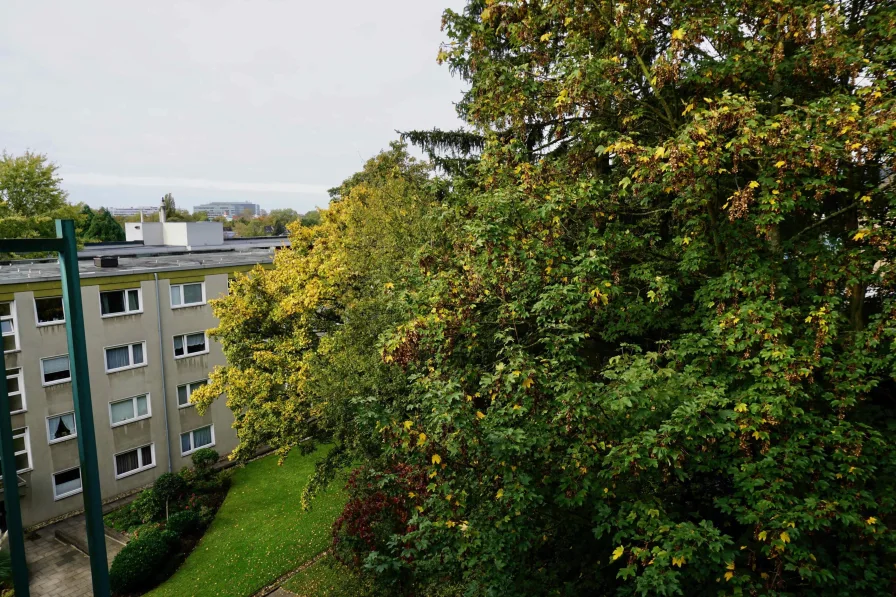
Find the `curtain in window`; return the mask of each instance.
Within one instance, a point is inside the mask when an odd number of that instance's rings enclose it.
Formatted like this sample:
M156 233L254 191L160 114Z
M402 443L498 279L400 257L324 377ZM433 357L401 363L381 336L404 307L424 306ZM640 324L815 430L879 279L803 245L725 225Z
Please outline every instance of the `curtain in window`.
M212 443L211 431L211 427L203 427L205 428L198 429L193 432L194 446L198 448Z
M153 464L152 446L145 446L140 449L141 453L142 465L143 467L150 466Z
M125 312L124 299L124 292L119 291L100 293L101 307L101 311L103 315Z
M2 320L0 323L0 327L2 327L2 334L5 335L14 333L14 329L12 320Z
M187 353L192 353L201 352L205 350L205 334L193 334L186 337L187 343Z
M183 286L183 298L185 304L198 303L202 302L202 289L201 284L190 284Z
M146 395L136 398L136 404L137 416L144 416L148 414L148 404Z
M136 344L132 346L133 350L133 364L141 364L144 362L143 349L143 344Z
M178 286L173 286L170 288L171 302L171 306L181 306L181 288Z
M136 450L127 453L116 455L116 470L119 475L132 471L139 468L138 454Z
M190 433L185 433L181 435L181 444L182 452L187 452L191 450Z
M174 336L174 350L175 356L180 356L184 354L183 337L181 336Z
M70 378L70 368L68 355L64 356L43 360L43 364L44 378L46 382Z
M128 347L120 347L116 348L106 349L106 361L108 370L129 366L130 364Z
M113 403L111 406L111 413L112 423L115 424L134 418L134 408L133 401L128 400L121 402Z
M75 423L73 414L68 414L49 419L49 431L51 440L58 440L73 435L75 431Z
M189 395L188 390L186 385L177 387L178 403L180 405L184 405L188 404L189 400Z
M130 290L127 292L128 296L128 311L139 311L139 294L137 290Z
M54 475L55 487L56 495L58 496L81 489L81 482L80 469L73 469L75 470L68 471Z

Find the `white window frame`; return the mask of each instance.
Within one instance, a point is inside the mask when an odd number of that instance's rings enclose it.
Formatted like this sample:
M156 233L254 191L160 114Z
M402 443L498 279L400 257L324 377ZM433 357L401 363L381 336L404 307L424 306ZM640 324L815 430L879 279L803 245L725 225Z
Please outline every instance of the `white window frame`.
M214 447L216 443L214 424L210 424L201 426L191 430L183 432L179 435L178 440L180 443L182 456L186 456L194 452L199 449ZM193 435L197 430L207 428L205 427L210 427L211 443L200 447L196 447ZM183 452L181 436L185 435L190 434L190 439L191 449Z
M117 317L140 314L143 313L144 305L141 287L136 287L134 288L128 288L117 290L109 290L105 291L101 290L98 294L99 308L101 317L102 319ZM112 292L124 292L124 301L125 311L116 313L107 314L103 314L102 309L102 294ZM127 293L132 290L136 290L138 295L139 310L129 310Z
M64 383L71 383L71 360L69 354L64 354L58 355L40 358L41 378L42 386L47 387ZM44 365L44 361L50 359L59 358L66 357L69 361L69 377L64 379L56 380L49 382L45 382Z
M107 374L148 366L148 357L146 348L146 341L141 341L105 347L103 349L104 367ZM108 361L106 355L106 351L112 349L122 348L124 347L128 347L129 361L131 364L126 366L112 369L108 369ZM133 364L134 360L133 347L136 345L142 345L143 357L143 362L138 364Z
M4 354L12 354L21 350L21 345L18 332L19 330L16 312L16 304L15 300L12 301L0 301L0 303L8 303L10 306L10 316L0 316L0 320L8 320L12 321L13 329L13 334L3 334L0 337L0 342L2 342L2 338L10 335L14 336L16 347L14 350L4 351Z
M138 421L147 419L152 416L151 403L151 397L149 393L146 393L122 399L115 400L108 402L108 407L110 427L114 428L129 424ZM136 417L115 423L112 419L112 405L115 404L132 400L133 406L133 411ZM137 415L136 399L146 396L147 410L147 415Z
M206 286L204 281L200 282L189 282L178 284L170 284L169 289L169 301L171 304L171 292L173 288L179 288L182 304L176 305L170 304L170 309L176 309L200 306L207 304ZM201 302L189 303L183 303L184 297L183 287L186 285L194 285L198 283L201 287L201 291L202 297Z
M27 412L27 402L25 392L24 379L22 367L13 367L5 371L16 370L19 372L14 375L7 375L7 387L9 387L9 380L18 376L18 384L19 390L18 394L21 398L22 404L22 409L11 411L11 415Z
M58 501L81 493L83 492L83 482L84 484L83 474L80 470L80 466L70 467L70 468L55 472L51 474L51 483L54 497L54 501ZM56 494L56 487L55 476L59 474L65 473L78 468L81 481L81 486L79 489L59 495Z
M197 331L183 334L179 334L172 337L172 349L174 357L177 360L192 357L208 354L210 349L208 334L206 331ZM191 335L200 334L200 333L204 335L205 339L205 350L201 352L187 353L187 343L186 338ZM182 339L184 354L179 356L176 353L176 347L174 340L178 337Z
M30 442L30 434L29 427L26 426L20 429L24 429L24 433L15 434L15 431L20 428L16 428L12 429L13 433L13 439L24 437L25 448L24 452L27 456L28 460L28 464L26 468L16 470L16 474L22 474L33 470L33 465ZM21 451L17 452L14 452L14 457L24 453ZM0 479L2 479L2 475L0 475Z
M130 476L156 467L157 466L157 462L154 443L150 443L126 450L113 455L113 469L116 480L125 478ZM137 451L139 465L136 469L120 474L117 472L117 456L133 451ZM142 462L142 449L149 446L152 457L152 464L147 465Z
M186 384L179 384L176 389L176 397L178 408L187 408L195 406L189 399L195 390L192 386L207 385L209 381L208 378L203 379L185 383ZM187 388L187 403L183 405L179 403L179 390L182 386Z
M78 434L77 429L77 423L74 416L74 411L70 411L46 417L46 426L48 442L51 445L65 442L77 438ZM73 433L68 436L58 439L52 439L49 424L51 419L57 418L69 414L73 415Z
M37 300L43 300L57 298L62 302L62 296L55 296L39 297L35 296L33 298L35 317L35 327L46 327L65 324L66 320L65 312L63 303L63 319L49 322L41 322L38 318Z

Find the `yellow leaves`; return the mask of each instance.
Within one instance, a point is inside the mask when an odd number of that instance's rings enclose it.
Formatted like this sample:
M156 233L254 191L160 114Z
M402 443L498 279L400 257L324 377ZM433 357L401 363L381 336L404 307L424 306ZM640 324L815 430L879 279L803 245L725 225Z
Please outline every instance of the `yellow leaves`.
M790 538L789 534L785 531L780 534L780 538L783 543L789 543L791 539Z
M685 30L683 29L675 29L672 33L672 39L675 40L683 40L685 36Z
M870 517L865 521L867 525L873 525L877 523L877 518L872 516L873 517Z
M776 162L775 167L777 168L781 168L786 165L786 161L782 160Z
M414 498L416 497L416 493L414 492L409 492L408 495L409 498Z
M503 489L499 489L496 494L495 497L496 500L502 498L504 494Z
M618 546L612 553L612 560L610 561L615 561L619 559L624 553L625 549L623 546Z
M767 531L762 531L758 533L758 539L761 541L765 541L767 537Z
M438 465L442 462L441 458L439 454L433 454L432 458L432 462L434 465Z
M526 378L522 383L523 387L526 389L530 388L533 384L534 383L532 379L530 378Z
M754 189L758 188L760 186L758 182L754 180L755 181L751 181L748 185L749 188Z
M423 507L418 505L417 507L416 505L416 510L420 513L421 513L425 510L424 509Z
M683 557L673 557L672 560L672 565L675 566L682 567L685 563L685 558Z
M451 520L449 520L445 522L445 526L449 528L451 528L455 527L457 523Z
M755 431L752 433L752 437L757 440L761 439L761 432L759 431Z
M664 157L665 153L665 149L663 146L659 146L656 150L653 157L661 159Z
M390 290L394 289L395 285L391 282L387 282L384 286L384 287L386 290Z
M682 114L682 115L686 115L695 108L693 103L689 103L685 108Z
M418 436L418 446L420 446L424 445L427 439L427 435L425 433L421 432Z
M860 201L864 203L868 203L871 202L871 197L867 195L860 197Z
M552 33L551 32L547 32L540 37L540 41L545 42L549 41L552 37Z
M725 573L724 577L726 581L730 581L733 577L734 576L734 572L729 571Z
M483 420L486 416L485 414L480 411L477 411L476 413L476 417L481 420L482 418Z
M870 234L870 230L864 229L859 231L854 235L853 239L854 241L858 241L867 236Z
M726 563L726 570L730 570L731 571L735 570L735 565L734 561L733 561Z
M413 422L409 420L408 420L404 422L403 425L406 430L410 430L413 425Z
M748 408L746 404L745 403L741 403L736 406L735 405L734 411L739 413L743 413L747 412Z

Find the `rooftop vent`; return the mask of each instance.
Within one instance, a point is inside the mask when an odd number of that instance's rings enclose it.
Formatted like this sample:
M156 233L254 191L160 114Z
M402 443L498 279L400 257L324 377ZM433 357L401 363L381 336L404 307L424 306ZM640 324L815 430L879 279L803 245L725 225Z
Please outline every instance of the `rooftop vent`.
M119 263L119 260L117 256L99 256L94 258L94 266L101 268L111 268L118 267Z

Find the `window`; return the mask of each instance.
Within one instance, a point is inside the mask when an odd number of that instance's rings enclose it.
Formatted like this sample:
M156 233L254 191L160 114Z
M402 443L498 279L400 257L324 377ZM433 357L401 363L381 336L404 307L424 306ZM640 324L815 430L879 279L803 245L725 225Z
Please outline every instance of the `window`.
M180 435L181 441L182 455L187 455L200 448L206 447L214 445L214 435L213 426L209 425Z
M22 379L21 368L6 369L7 383L7 387L11 414L15 414L26 410L26 405L24 393L24 384Z
M110 403L110 414L111 426L113 427L134 421L150 417L151 415L149 395L145 394Z
M41 359L42 377L44 386L67 382L71 380L70 366L69 361L69 355L60 355L62 356L50 357Z
M151 444L142 447L115 455L115 472L116 478L122 478L128 476L155 466L154 455L154 446Z
M122 346L106 348L105 351L106 371L107 373L146 365L144 350L145 343L141 342Z
M17 471L18 473L25 472L31 469L30 452L30 441L28 428L12 429L13 439L13 447ZM2 476L2 467L0 467L0 476Z
M53 475L54 493L54 498L58 500L81 492L82 488L80 468L76 467L65 471L58 472Z
M14 312L14 302L8 302L6 303L0 303L0 330L2 330L3 349L5 353L13 352L18 350L16 324Z
M74 438L77 436L74 413L72 412L46 418L47 419L48 431L48 438L50 444Z
M208 349L206 335L203 331L190 334L174 336L174 352L175 358L180 358L191 355L207 353Z
M63 305L61 297L50 297L46 298L34 298L35 305L36 321L38 326L54 325L64 323L65 319Z
M205 304L205 286L203 282L195 283L177 285L170 286L171 308L178 308Z
M207 384L208 380L206 379L178 386L177 389L177 396L178 406L182 408L192 406L190 402L190 397L195 390L200 387Z
M142 312L142 308L141 293L140 289L129 289L127 290L118 290L114 291L100 292L101 314L103 317L122 315Z

